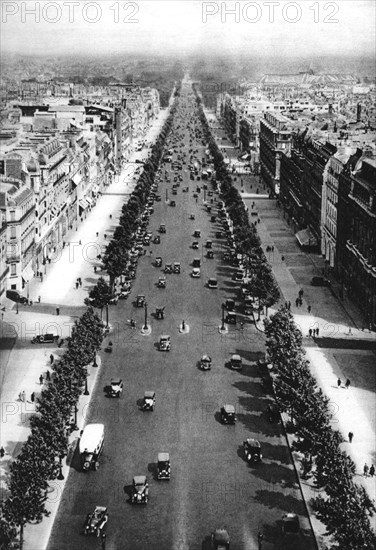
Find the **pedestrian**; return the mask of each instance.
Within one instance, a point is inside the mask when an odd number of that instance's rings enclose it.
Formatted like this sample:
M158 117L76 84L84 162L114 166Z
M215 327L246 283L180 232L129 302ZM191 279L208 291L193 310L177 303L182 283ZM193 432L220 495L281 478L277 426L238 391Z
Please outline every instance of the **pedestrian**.
M101 535L101 540L102 550L106 550L106 533L103 531Z
M44 380L43 374L41 374L39 378L40 385L42 385Z
M281 260L284 261L285 257L283 256L281 256Z
M35 392L32 392L31 394L31 398L30 398L32 403L36 402L35 401Z
M296 298L295 304L296 302L296 307L300 306L299 305L299 298Z
M18 400L21 401L22 401L22 392L20 392L18 396Z
M38 296L38 303L42 302L41 301L41 296Z
M240 327L242 331L244 327L244 322L242 322L244 321L240 322Z
M291 301L289 301L288 304L288 310L291 310Z
M348 434L349 443L353 443L352 442L354 436L353 432L350 431Z
M97 266L94 266L94 273L98 272L97 271Z
M46 372L46 381L50 382L51 378L50 372L48 369ZM52 359L52 364L54 359L53 355L52 354L53 361Z
M22 400L25 404L26 400L26 393L24 389L22 392Z
M64 249L66 244L64 240L63 242L63 247Z
M364 477L368 477L369 469L368 465L366 464L368 463L365 463L363 469Z
M58 306L56 309L56 314L58 317L60 313L60 309Z
M82 287L82 280L80 276L79 281L79 286Z
M310 312L311 314L311 308L310 304L307 308L309 314Z
M316 328L316 335L318 338L319 334L319 328Z
M347 378L345 385L345 388L348 389L350 385L350 383L351 383L349 379Z
M104 238L106 241L107 237L107 234L104 234Z
M262 542L264 537L263 536L262 532L259 531L257 537L258 542L259 550L262 550Z
M80 239L79 241L79 245L83 244L82 243Z
M76 288L77 290L79 285L78 281L77 280L75 284Z
M152 256L152 250L150 250L150 256Z
M303 304L302 298L299 298L299 306L302 306Z
M302 287L299 291L299 297L302 298L304 293L304 291Z
M309 329L309 335L311 338L312 334L312 329Z
M3 458L5 454L5 450L4 450L3 446L1 446L0 451L0 458Z
M112 214L111 215L110 213L109 218L112 219Z
M50 354L50 364L52 365L54 361L54 357L53 354Z
M338 388L342 386L341 385L342 383L340 378L338 376L337 383Z
M99 235L98 231L97 233L96 231L96 237L100 236Z
M375 473L375 468L373 464L372 464L369 470L370 477L373 477Z

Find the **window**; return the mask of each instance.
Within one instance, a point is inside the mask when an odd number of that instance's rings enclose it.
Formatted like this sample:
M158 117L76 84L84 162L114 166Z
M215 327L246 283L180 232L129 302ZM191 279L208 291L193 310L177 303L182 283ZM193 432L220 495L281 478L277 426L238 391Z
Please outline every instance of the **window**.
M12 276L16 276L17 269L16 268L16 264L14 263L15 264L11 264L11 271L10 275Z
M10 211L10 221L15 221L15 211Z
M11 226L10 229L10 237L11 239L15 239L17 237L17 233L16 228L15 226Z

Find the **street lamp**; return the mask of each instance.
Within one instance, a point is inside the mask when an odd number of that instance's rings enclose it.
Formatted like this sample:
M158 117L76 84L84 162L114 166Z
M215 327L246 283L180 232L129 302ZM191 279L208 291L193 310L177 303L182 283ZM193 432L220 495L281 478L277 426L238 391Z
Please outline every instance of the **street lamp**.
M224 316L225 307L223 303L221 307L222 309L222 321L221 330L224 331L225 329L225 314Z
M59 454L59 473L57 477L58 480L64 480L65 478L62 472L62 459L63 459L65 455L63 454Z
M144 307L145 316L144 319L144 325L143 330L147 330L148 329L147 320L147 303L145 300Z
M72 427L71 428L72 431L75 431L79 429L79 427L77 425L77 415L78 409L76 403L74 406L74 422Z
M85 381L85 386L84 395L89 395L88 386L87 376L86 374Z

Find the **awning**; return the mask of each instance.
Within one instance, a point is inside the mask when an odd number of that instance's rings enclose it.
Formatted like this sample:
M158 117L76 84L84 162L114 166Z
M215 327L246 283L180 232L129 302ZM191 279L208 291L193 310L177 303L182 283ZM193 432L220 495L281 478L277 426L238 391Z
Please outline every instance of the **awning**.
M90 205L94 204L93 203L93 201L91 197L87 196L86 198L85 196L85 201Z
M34 273L32 268L31 265L28 265L22 272L22 279L23 279L25 283L27 283L34 277Z
M317 247L318 243L317 240L310 230L311 229L307 228L296 233L295 235L300 245L300 246L311 247Z
M79 199L79 206L83 209L87 209L88 207L88 202L84 199Z

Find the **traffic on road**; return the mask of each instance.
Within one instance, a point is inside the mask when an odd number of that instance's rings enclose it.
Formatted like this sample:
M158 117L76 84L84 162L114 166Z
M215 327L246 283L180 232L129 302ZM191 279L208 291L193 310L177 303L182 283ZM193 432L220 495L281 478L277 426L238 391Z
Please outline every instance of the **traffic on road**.
M266 368L262 362L265 356L264 338L253 322L253 303L243 287L244 274L241 263L235 252L208 145L204 140L195 97L190 82L183 82L172 127L144 215L141 220L128 268L119 279L114 300L109 307L112 330L102 346L112 352L102 354L102 365L85 417L85 426L70 462L70 470L47 550L98 548L98 537L106 549L159 550L200 550L212 548L309 550L316 548L279 415L265 379Z

